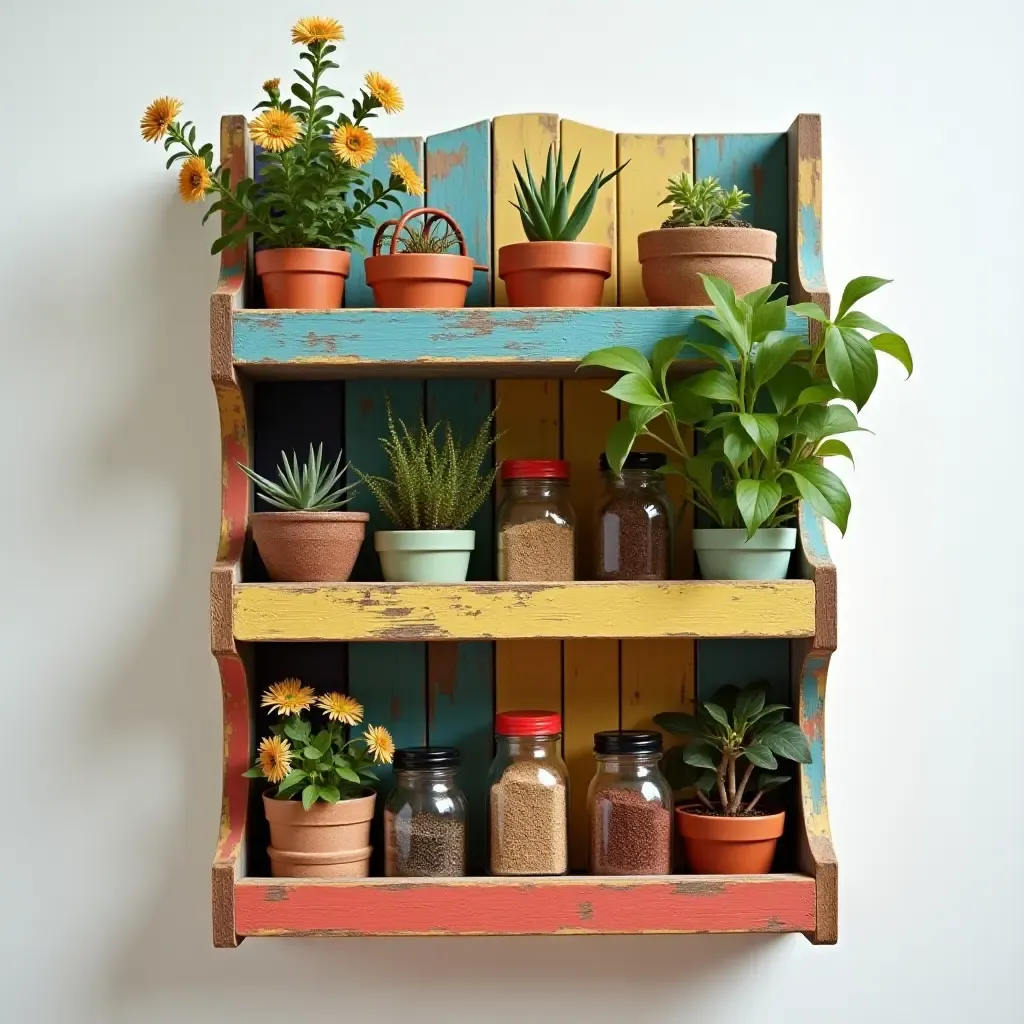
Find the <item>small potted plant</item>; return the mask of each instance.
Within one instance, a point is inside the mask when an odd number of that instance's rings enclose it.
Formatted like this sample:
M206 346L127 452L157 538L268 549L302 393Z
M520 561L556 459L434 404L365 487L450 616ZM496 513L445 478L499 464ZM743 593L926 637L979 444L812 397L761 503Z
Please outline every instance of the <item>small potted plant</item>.
M466 580L471 552L475 545L475 530L465 528L479 507L490 495L496 470L481 472L484 459L493 441L490 434L493 411L484 421L472 442L464 448L455 440L450 423L445 422L443 443L437 444L438 424L428 429L422 419L415 434L399 419L397 429L388 405L388 437L380 439L391 467L391 478L358 473L396 530L375 531L374 540L386 582L457 583Z
M475 270L486 270L487 266L477 266L467 252L463 233L451 215L439 209L424 207L406 212L400 219L387 221L380 225L375 235L371 256L364 263L367 284L372 288L377 306L391 308L463 308ZM391 230L389 252L382 254L387 231ZM418 217L424 217L422 226L415 228L409 222Z
M638 252L646 298L653 305L700 305L706 302L700 271L727 280L737 293L746 294L770 283L776 252L775 232L752 227L737 217L746 206L749 195L735 186L727 193L713 176L695 181L685 172L677 180L669 179L667 196L660 205L671 204L671 213L659 229L643 232L638 237Z
M387 728L369 725L359 739L348 739L348 729L363 722L363 707L353 698L335 691L317 697L312 689L289 677L273 685L263 694L262 705L278 716L269 735L260 742L256 765L243 774L249 778L263 778L277 787L276 792L264 792L263 803L272 841L268 851L273 876L304 877L316 876L365 877L369 874L370 827L374 812L376 776L373 765L392 762L395 747ZM324 721L318 728L313 725L312 714L314 709Z
M498 274L506 284L509 303L514 306L562 306L583 307L600 305L605 282L611 273L611 246L575 241L593 213L599 190L623 170L624 164L608 174L596 176L571 211L569 205L573 192L581 155L579 151L568 178L564 177L561 150L556 157L553 143L548 149L546 168L539 187L535 183L528 157L524 154L526 176L513 164L517 180L515 188L517 201L512 203L520 214L527 241L503 246L498 251Z
M626 372L607 392L628 407L628 413L609 433L606 450L610 467L619 472L637 437L652 438L668 451L671 459L663 471L683 477L687 499L716 525L693 530L693 544L705 579L784 579L796 541L796 530L791 525L801 498L845 532L850 511L850 497L841 479L822 464L822 457L838 455L853 459L848 447L837 435L860 429L856 415L842 400L863 408L877 381L877 350L895 356L911 374L913 366L906 340L852 307L861 298L888 282L881 278L859 277L846 287L835 322L812 302L787 308L822 322L821 338L809 352L798 336L785 333L787 299L773 299L773 284L739 299L726 281L700 274L714 310L699 317L692 337L670 337L656 343L650 360L636 349L618 346L589 353L580 363ZM684 379L670 379L671 365L685 347L716 367ZM700 443L695 451L684 439L684 428L694 428Z
M239 462L239 467L255 483L258 498L279 511L250 513L254 541L272 580L280 582L344 582L348 580L364 538L368 514L364 512L340 511L350 499L356 483L341 485L341 481L350 466L340 467L341 451L333 465L323 463L322 442L315 453L311 443L306 464L300 467L294 451L291 460L282 451L277 484Z
M725 687L715 693L713 700L702 704L697 716L674 712L656 714L653 720L662 728L686 741L667 756L663 771L675 790L693 786L698 803L676 808L677 827L683 839L689 868L700 874L761 874L770 872L778 838L784 833L785 810L770 811L761 806L762 795L790 781L790 776L777 773L779 759L808 764L812 760L809 745L799 726L784 720L786 705L766 703L766 684L757 682L743 688Z
M423 182L407 159L396 153L389 162L389 181L369 180L362 168L375 155L377 143L365 124L381 110L389 114L403 110L403 99L395 85L377 72L368 73L359 96L353 100L351 117L339 108L344 94L323 84L324 73L340 67L330 59L344 35L342 27L334 18L301 18L292 29L292 42L304 46L299 58L309 66L295 71L299 81L291 86L292 98L282 99L279 78L270 79L262 85L266 96L254 109L261 112L249 123L250 135L257 147L257 178L231 182L229 168L213 165L213 144L196 145L196 130L191 121L180 122L181 101L162 96L148 106L140 124L145 141L164 141L165 151L173 149L166 166L181 160L178 189L185 202L200 202L212 193L217 197L203 219L221 211L226 232L211 246L213 254L254 237L257 248L255 264L269 308L332 308L340 306L356 232L375 223L374 208L402 207L396 193L423 195Z

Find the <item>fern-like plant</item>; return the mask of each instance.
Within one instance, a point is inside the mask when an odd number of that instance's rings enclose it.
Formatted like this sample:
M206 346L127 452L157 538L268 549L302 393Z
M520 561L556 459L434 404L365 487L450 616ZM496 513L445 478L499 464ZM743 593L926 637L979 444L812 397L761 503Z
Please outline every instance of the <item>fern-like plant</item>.
M399 238L397 249L402 253L447 254L454 248L459 249L459 238L453 231L446 229L441 232L435 232L435 226L439 222L435 221L424 227L412 227L407 224ZM382 252L390 244L391 234L384 233L380 247Z
M715 177L706 177L695 182L690 175L684 172L678 179L669 179L667 195L659 205L672 205L672 212L662 227L710 226L727 226L737 222L737 216L746 206L750 196L735 186L727 192Z
M400 418L397 426L388 403L388 437L380 439L390 465L391 477L375 476L356 471L378 503L382 512L398 530L463 530L490 494L496 471L482 472L483 461L493 441L490 430L494 412L489 415L470 444L464 448L456 441L450 423L444 423L443 440L438 444L438 423L428 429L422 417L417 431L412 432Z
M323 447L322 442L315 453L311 443L307 463L300 468L295 452L290 462L285 452L281 451L281 461L277 469L279 484L267 479L241 463L237 465L256 485L258 496L269 505L285 511L336 511L350 500L352 491L359 485L355 482L338 487L339 482L349 468L349 464L340 467L341 451L333 465L323 466Z

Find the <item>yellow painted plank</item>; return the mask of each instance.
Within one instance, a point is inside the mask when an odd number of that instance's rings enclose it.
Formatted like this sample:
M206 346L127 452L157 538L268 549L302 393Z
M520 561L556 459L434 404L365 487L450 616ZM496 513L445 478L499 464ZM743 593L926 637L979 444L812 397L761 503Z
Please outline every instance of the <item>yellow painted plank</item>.
M335 584L236 584L233 589L233 631L238 640L355 640L376 641L601 638L790 638L814 636L815 588L810 580L726 582L720 581L416 584L355 583ZM663 656L678 677L687 673L676 656Z
M693 651L695 640L653 639L649 640L623 640L621 646L621 709L622 729L654 729L653 716L662 711L693 711L695 680Z

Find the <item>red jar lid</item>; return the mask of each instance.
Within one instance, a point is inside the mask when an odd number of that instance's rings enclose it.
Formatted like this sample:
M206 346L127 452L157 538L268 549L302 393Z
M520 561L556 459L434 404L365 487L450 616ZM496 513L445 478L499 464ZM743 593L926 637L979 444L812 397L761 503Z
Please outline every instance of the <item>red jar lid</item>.
M541 710L521 710L497 713L495 721L495 730L498 735L511 736L543 736L560 734L562 725L560 713Z
M569 480L569 461L557 459L545 460L513 459L502 462L501 473L503 480L536 478Z

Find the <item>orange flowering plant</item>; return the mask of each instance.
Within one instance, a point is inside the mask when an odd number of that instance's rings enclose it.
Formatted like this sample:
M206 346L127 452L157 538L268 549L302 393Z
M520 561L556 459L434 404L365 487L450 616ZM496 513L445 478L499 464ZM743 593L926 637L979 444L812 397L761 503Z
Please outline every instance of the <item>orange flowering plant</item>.
M278 716L270 735L260 742L256 765L244 773L248 778L264 778L278 787L274 798L287 800L300 797L306 811L319 799L331 804L365 795L366 788L378 779L372 766L392 762L395 746L390 733L383 726L368 726L360 738L348 739L347 730L362 723L364 708L353 698L337 691L318 696L298 679L288 678L272 685L263 695L262 704ZM312 721L303 716L315 709L324 720L322 727L315 731Z
M355 240L357 230L376 225L374 207L401 206L397 193L423 195L423 182L409 161L398 153L390 157L388 182L369 177L363 168L376 154L377 142L365 123L383 111L391 115L405 108L401 94L394 84L378 72L368 72L358 96L351 101L351 116L339 108L344 94L323 84L325 73L340 66L330 59L345 36L341 25L332 18L314 17L300 19L292 28L292 42L303 47L290 97L282 99L280 78L263 82L264 99L253 108L259 112L249 124L251 138L257 146L256 179L246 178L232 185L228 168L214 165L213 144L196 145L196 128L191 121L179 121L183 103L172 97L159 97L148 106L140 123L145 141L164 141L168 168L180 160L179 191L185 202L199 202L212 193L218 197L205 214L204 221L217 211L224 213L225 233L211 246L214 254L253 235L263 248L361 248Z

